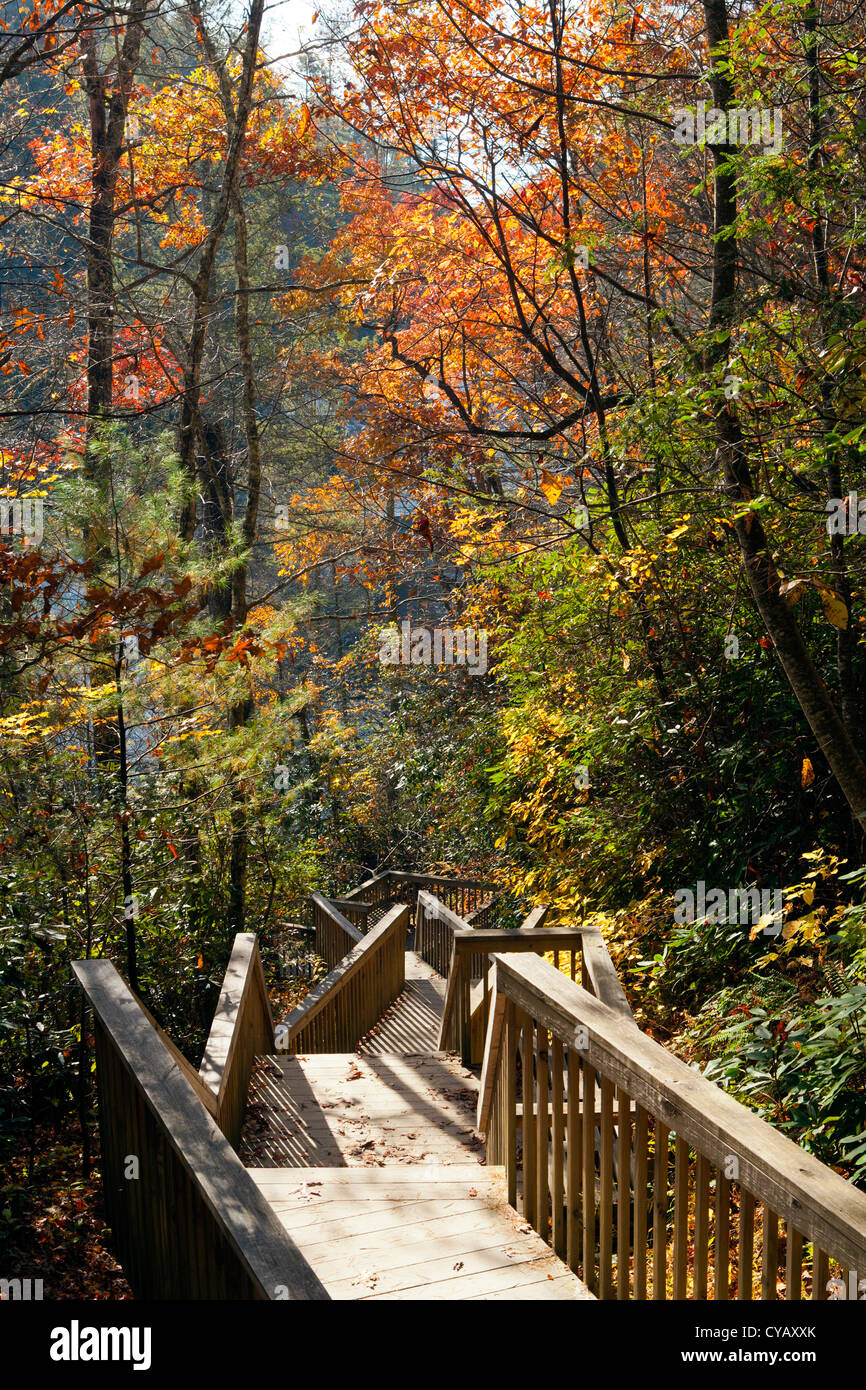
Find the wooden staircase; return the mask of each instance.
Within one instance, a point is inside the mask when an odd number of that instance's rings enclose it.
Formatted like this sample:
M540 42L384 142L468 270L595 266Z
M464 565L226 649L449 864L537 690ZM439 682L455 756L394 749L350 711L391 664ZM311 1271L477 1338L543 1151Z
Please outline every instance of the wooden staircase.
M484 1141L475 1128L479 1094L479 1077L454 1054L438 1050L447 981L414 951L414 930L406 936L404 987L352 1053L265 1056L256 1058L238 1153L292 1239L334 1299L592 1299L586 1287L508 1203L505 1170L487 1166ZM386 915L380 911L370 925L371 931Z
M640 1031L599 932L590 927L547 928L540 908L517 931L491 927L489 884L389 872L374 877L337 903L312 894L316 947L330 971L276 1029L254 935L237 936L200 1070L191 1066L105 959L74 963L93 1009L105 1203L123 1270L139 1298L520 1300L828 1298L831 1289L858 1289L866 1273L866 1196ZM129 1157L138 1159L136 1181L129 1181Z

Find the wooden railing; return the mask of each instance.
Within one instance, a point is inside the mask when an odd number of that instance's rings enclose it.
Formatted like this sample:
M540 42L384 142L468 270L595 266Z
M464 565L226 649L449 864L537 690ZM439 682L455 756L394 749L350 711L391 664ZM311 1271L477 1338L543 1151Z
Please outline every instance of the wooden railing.
M72 967L93 1009L101 1143L101 1165L107 1215L123 1270L138 1299L328 1299L328 1294L279 1221L202 1102L200 1081L194 1085L195 1070L182 1068L112 964L102 959L75 962Z
M440 903L465 920L472 915L480 916L488 911L497 885L488 880L428 875L398 871L389 871L388 876L394 885L394 893L409 903L410 908L414 911L419 893L423 891L436 896Z
M377 911L379 904L367 901L363 902L350 897L344 898L332 898L326 899L330 905L339 911L363 936L369 928L371 916Z
M316 931L316 939L323 947L318 951L331 967L342 957L338 952L343 947L343 953L356 943L345 935L335 934L332 923L323 918L323 911L334 913L344 922L348 921L358 935L364 935L388 908L399 902L407 904L414 919L419 891L435 892L442 903L462 917L464 925L487 926L495 896L495 885L490 881L429 875L393 870L388 870L372 876L342 897L327 898L317 893L310 894L308 898Z
M587 990L603 1000L619 1017L635 1026L627 999L600 932L591 926L549 928L542 925L548 909L544 907L533 909L521 928L508 930L473 928L431 894L423 890L418 893L415 936L416 951L448 980L439 1041L440 1049L459 1051L465 1064L480 1062L487 1027L491 986L488 960L493 953L503 951L551 955L557 971L562 965L571 979L581 978Z
M279 1051L298 1052L352 1052L358 1041L371 1030L405 986L405 952L409 915L407 907L397 905L389 910L380 922L356 944L276 1030L276 1046Z
M392 905L393 896L392 876L387 872L371 876L345 895L344 902L362 901L369 904L372 909L381 909Z
M309 896L313 909L315 928L315 952L324 959L330 968L335 967L363 938L363 932L355 925L329 900L316 892Z
M520 929L504 930L455 931L452 940L452 954L439 1041L441 1050L459 1050L465 1065L481 1061L481 1049L488 1025L491 990L491 976L487 964L488 956L501 951L538 954L553 953L557 959L563 955L568 959L571 979L575 978L580 969L581 932L576 929L560 928ZM478 982L473 992L473 978Z
M441 975L447 978L450 971L455 937L470 930L465 920L426 890L419 890L416 895L415 914L415 951L421 958Z
M234 1148L239 1142L250 1077L255 1056L274 1052L274 1024L256 936L252 933L238 933L235 939L200 1069L201 1080L216 1098L216 1122Z
M505 1166L510 1201L601 1298L726 1300L730 1297L800 1300L809 1281L813 1299L825 1298L830 1269L854 1289L866 1270L866 1196L647 1036L619 1012L540 959L496 953L479 1101L478 1128L488 1136L488 1162Z

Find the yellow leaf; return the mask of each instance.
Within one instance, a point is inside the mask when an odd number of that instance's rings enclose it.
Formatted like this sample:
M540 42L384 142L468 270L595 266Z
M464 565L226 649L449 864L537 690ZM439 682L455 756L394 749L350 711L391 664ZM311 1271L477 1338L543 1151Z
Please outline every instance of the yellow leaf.
M802 895L807 905L811 906L815 895L815 889L814 885L811 885L804 890Z
M812 784L815 779L815 775L813 767L809 758L804 758L802 763L801 774L801 785L804 789ZM811 897L806 901L811 902Z
M835 627L841 629L847 629L849 617L847 607L833 591L827 588L819 587L819 593L827 620Z
M630 667L630 657L623 648L621 649L623 669L626 673Z
M551 505L555 505L563 489L561 480L547 470L543 469L541 477L541 489L546 499Z
M792 605L800 599L805 588L806 581L796 577L795 579L783 582L779 589L780 595L786 598L788 602Z
M810 913L801 917L790 920L784 924L782 934L784 939L788 940L797 934L803 942L812 941L820 938L822 934L820 925L816 920L816 913Z

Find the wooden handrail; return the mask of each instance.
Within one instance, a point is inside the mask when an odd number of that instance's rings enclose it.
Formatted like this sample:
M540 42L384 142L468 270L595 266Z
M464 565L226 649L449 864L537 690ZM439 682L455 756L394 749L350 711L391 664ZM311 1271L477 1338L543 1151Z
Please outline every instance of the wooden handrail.
M372 891L374 895L379 885L387 884L389 876L387 872L374 875L364 881L359 885L345 894L345 900L351 900L364 893Z
M313 906L316 932L315 943L316 952L324 959L330 968L334 967L353 947L363 940L363 935L332 902L316 891L309 896Z
M294 1052L351 1051L379 1020L384 1011L403 989L405 981L405 941L409 918L408 908L398 904L389 910L382 919L313 989L276 1029L277 1050Z
M576 977L578 955L581 961L585 980L622 1018L633 1021L629 1005L600 933L592 926L548 927L540 925L548 909L540 906L531 913L522 927L514 929L473 928L443 905L431 894L421 890L418 895L416 942L421 941L420 953L448 977L439 1036L439 1049L459 1049L465 1065L481 1059L476 1050L487 1031L490 988L487 976L486 957L497 951L542 953L552 952L558 968L560 952L569 952L571 976ZM429 915L444 926L450 945L447 971L442 971L442 933L438 932L433 951L424 952L430 930L427 921ZM477 1004L473 1004L471 980L480 979ZM473 1025L480 1009L477 1035Z
M393 870L388 870L387 876L401 883L432 884L456 889L465 888L488 890L495 890L497 885L491 880L433 875Z
M542 927L534 929L523 927L503 929L496 928L460 929L455 931L461 954L483 951L487 952L499 950L522 951L532 953L544 951L580 949L588 930L582 927Z
M609 954L601 932L595 927L581 928L583 936L582 956L584 971L583 986L614 1011L622 1021L637 1027L633 1014L615 966Z
M866 1272L866 1195L646 1035L627 1019L538 957L499 953L493 957L497 1008L488 1027L488 1064L482 1079L479 1120L488 1136L488 1161L505 1163L510 1199L516 1202L518 1167L522 1169L524 1214L602 1297L646 1297L647 1257L652 1254L653 1298L665 1298L668 1274L673 1273L673 1297L707 1298L709 1251L714 1250L715 1297L728 1298L730 1233L736 1217L739 1248L737 1258L739 1297L752 1297L755 1205L763 1209L762 1297L777 1298L779 1221L786 1223L786 1295L794 1300L802 1296L804 1240L813 1243L813 1296L821 1297L830 1257L848 1271ZM669 1261L668 1236L671 1181L673 1185L673 1261ZM515 1059L519 1052L522 1104L518 1107ZM671 1180L669 1142L676 1136L674 1174ZM522 1157L518 1158L516 1127L523 1127ZM709 1201L713 1167L716 1171L714 1204ZM654 1153L650 1183L648 1153ZM690 1225L695 1227L690 1258ZM600 1112L594 1099L600 1085Z
M105 958L73 962L73 970L93 1009L101 1141L101 1164L106 1210L123 1270L138 1299L328 1299L329 1295L280 1222L203 1104L187 1073L183 1071L114 967Z
M252 933L237 933L200 1067L201 1080L217 1098L216 1121L234 1148L239 1142L251 1071L255 1057L274 1051L274 1026L269 997L256 936Z

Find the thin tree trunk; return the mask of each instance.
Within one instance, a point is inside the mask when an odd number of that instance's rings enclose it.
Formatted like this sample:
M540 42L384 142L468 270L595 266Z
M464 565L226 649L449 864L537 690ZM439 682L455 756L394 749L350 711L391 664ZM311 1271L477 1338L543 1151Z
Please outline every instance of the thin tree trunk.
M200 428L201 373L211 311L210 292L216 256L224 234L236 193L238 171L252 103L264 0L252 0L246 27L246 38L236 108L230 125L223 180L209 229L203 243L199 266L192 288L193 304L192 325L184 369L183 394L179 432L179 454L181 464L191 483L195 478L195 441ZM196 522L195 496L188 503L181 520L181 535L187 540L193 538ZM210 47L199 0L190 0L190 12L206 50Z
M852 595L843 535L837 532L830 535L831 567L836 591L844 603L849 615L847 626L836 629L836 652L841 714L849 734L862 755L864 751L864 733L860 699L854 664L855 640L852 607ZM809 143L808 168L816 178L824 164L821 100L820 51L815 0L807 0L804 16L805 44L809 92ZM832 403L833 387L824 377L820 389L822 412L820 424L826 458L826 486L828 499L840 499L844 496L839 447L828 438L837 422ZM830 284L824 219L816 214L811 234L815 278L820 298L820 321L822 346L826 350L832 329L828 319L830 307Z
M733 523L751 593L780 659L788 681L842 791L861 827L866 820L866 768L838 711L814 665L790 606L780 592L780 579L769 552L766 535L757 513L747 512ZM707 366L713 369L728 360L737 286L738 248L735 230L737 207L736 173L730 166L731 149L727 144L711 146L714 164L714 217L713 266ZM726 496L743 508L755 495L736 401L720 399L714 411L716 459L723 476ZM726 112L736 104L728 66L729 36L725 0L703 0L707 40L711 59L711 84L714 106Z

